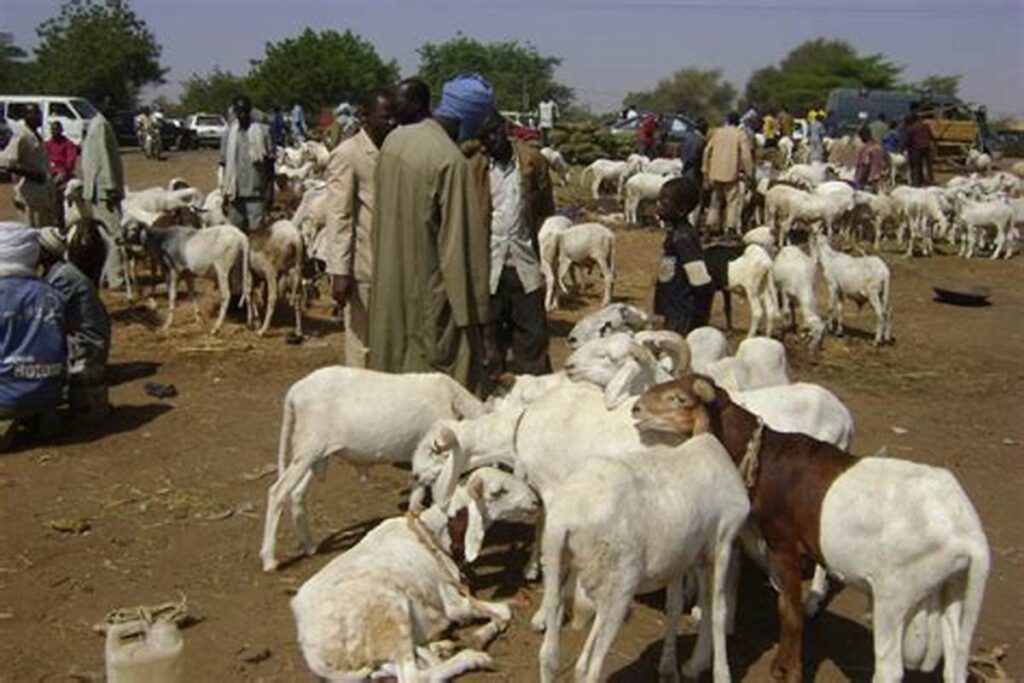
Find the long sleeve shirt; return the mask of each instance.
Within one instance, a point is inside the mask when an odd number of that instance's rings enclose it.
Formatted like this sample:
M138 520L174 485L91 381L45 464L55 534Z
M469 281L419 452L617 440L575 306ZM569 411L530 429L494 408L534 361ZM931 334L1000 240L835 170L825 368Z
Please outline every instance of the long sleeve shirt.
M45 142L45 147L49 160L49 170L52 175L67 177L73 176L79 152L77 147L69 138L63 137L59 139L53 138Z

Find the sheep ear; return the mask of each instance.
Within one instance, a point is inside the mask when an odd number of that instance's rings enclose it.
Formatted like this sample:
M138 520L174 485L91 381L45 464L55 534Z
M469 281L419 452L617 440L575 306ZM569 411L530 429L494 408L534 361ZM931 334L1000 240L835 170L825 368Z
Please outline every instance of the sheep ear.
M629 358L605 387L604 398L605 405L608 410L615 409L630 397L637 394L643 389L642 382L643 370L637 359Z
M470 495L472 499L467 507L468 521L464 542L464 556L467 563L473 563L477 558L481 550L484 538L484 523L481 506L482 504L477 496L470 490ZM479 484L478 489L482 487L482 481L476 480L473 484Z
M715 389L711 382L702 378L697 378L693 384L693 390L697 397L705 404L712 404L715 400Z
M471 479L467 486L467 493L472 500L479 501L483 498L483 492L484 483L483 479L477 477Z

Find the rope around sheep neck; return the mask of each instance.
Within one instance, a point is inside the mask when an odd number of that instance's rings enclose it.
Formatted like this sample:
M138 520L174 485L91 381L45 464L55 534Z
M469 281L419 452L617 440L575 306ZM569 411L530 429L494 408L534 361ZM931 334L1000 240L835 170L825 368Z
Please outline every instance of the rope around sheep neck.
M762 439L764 428L764 421L759 417L757 417L757 426L748 442L744 456L739 465L738 469L747 489L752 489L755 483L759 467L759 454L762 444Z

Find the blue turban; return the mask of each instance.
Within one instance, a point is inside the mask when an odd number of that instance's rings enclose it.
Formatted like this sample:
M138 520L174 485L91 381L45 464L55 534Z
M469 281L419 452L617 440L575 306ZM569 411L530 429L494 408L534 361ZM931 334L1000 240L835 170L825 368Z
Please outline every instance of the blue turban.
M433 112L437 116L460 121L459 141L477 137L481 124L493 106L493 88L487 80L475 73L463 73L443 84L441 100Z

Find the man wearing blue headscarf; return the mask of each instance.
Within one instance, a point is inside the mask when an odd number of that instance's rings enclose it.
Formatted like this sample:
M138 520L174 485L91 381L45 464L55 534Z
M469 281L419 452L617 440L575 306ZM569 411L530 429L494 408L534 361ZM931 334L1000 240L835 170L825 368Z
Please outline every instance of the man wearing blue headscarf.
M374 268L369 315L369 368L389 372L445 372L468 388L476 389L482 378L484 366L496 360L489 306L489 239L463 152L455 143L477 137L481 125L493 104L493 92L489 83L477 74L463 74L444 84L441 99L430 118L394 129L388 136L380 150L375 181L376 208L371 231Z

